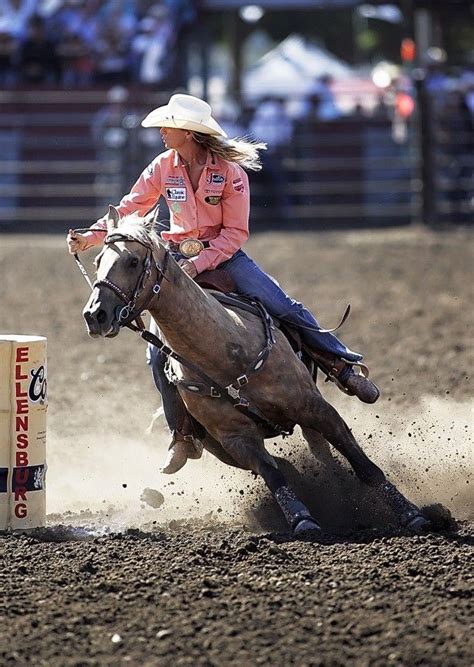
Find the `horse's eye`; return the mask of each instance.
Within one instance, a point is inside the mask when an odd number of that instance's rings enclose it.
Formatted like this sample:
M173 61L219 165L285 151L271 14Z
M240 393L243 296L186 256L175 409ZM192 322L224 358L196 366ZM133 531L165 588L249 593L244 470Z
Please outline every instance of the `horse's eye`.
M131 268L135 268L139 265L139 261L138 258L134 257L132 257L129 263Z

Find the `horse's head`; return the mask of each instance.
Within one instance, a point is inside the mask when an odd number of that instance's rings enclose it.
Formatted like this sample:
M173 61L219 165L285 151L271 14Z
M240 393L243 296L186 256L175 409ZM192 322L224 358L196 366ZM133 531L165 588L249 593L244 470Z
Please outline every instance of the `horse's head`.
M134 215L124 217L119 226L119 215L116 209L110 205L107 222L107 235L104 241L104 248L96 259L97 276L92 293L83 311L89 335L94 336L114 337L118 334L120 327L135 319L159 290L162 274L160 262L167 251L159 245L157 235L153 232L154 216L144 218Z

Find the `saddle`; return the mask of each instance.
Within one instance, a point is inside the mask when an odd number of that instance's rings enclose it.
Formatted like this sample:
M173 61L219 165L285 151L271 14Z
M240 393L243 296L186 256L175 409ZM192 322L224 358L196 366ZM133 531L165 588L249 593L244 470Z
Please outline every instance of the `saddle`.
M194 280L198 284L204 289L211 289L223 293L236 293L237 290L235 282L229 274L223 269L214 269L205 271L197 275Z

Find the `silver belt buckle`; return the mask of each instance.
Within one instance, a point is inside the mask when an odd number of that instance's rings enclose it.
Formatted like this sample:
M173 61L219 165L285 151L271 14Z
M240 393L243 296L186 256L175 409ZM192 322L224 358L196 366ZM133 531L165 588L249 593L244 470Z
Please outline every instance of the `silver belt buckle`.
M199 255L204 248L204 244L200 240L191 238L183 240L179 244L179 253L186 258L191 258Z

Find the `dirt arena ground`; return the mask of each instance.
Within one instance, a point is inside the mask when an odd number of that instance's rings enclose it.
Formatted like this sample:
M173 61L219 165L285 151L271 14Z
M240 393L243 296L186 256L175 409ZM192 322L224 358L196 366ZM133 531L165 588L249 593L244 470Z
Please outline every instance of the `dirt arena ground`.
M268 442L270 452L287 458L286 471L325 528L324 538L292 539L262 483L246 473L233 472L207 455L170 478L158 473L168 439L160 427L146 434L150 416L159 404L144 359L144 344L126 330L115 340L88 340L81 314L89 290L59 236L0 235L0 332L47 335L48 341L49 406L48 429L48 525L34 535L0 535L0 665L60 665L207 666L248 665L297 666L471 665L474 652L472 637L473 450L472 445L472 236L466 230L431 232L420 228L336 233L256 233L247 249L284 287L316 312L323 326L332 327L349 301L354 312L340 334L351 348L362 351L384 395L374 407L343 396L334 386L324 385L321 391L338 408L367 452L416 503L443 503L458 520L458 528L413 537L395 530L381 509L339 461L331 471L310 457L298 433L283 442ZM158 508L148 504L161 493L164 501Z

